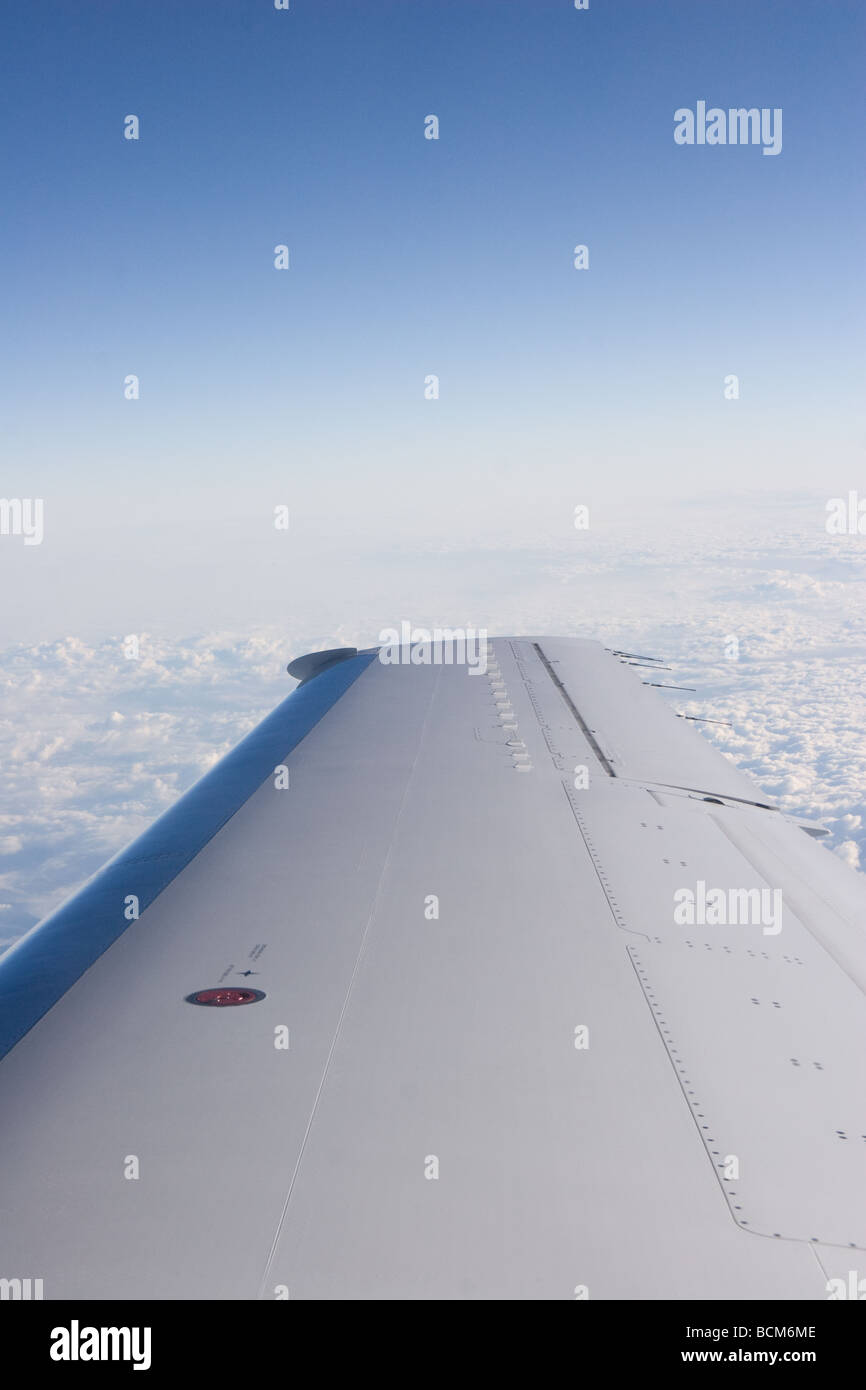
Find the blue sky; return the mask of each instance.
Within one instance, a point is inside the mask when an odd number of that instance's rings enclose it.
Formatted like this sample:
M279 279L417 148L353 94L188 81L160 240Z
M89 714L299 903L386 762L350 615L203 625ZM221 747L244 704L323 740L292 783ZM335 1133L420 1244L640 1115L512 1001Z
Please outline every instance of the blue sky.
M577 13L566 0L367 3L294 0L288 14L261 0L66 4L10 5L4 17L5 310L0 382L6 435L4 493L53 500L54 536L92 527L92 544L112 527L256 514L285 499L310 538L385 528L436 536L459 508L494 533L529 504L566 523L574 499L747 486L855 487L866 441L857 399L863 368L862 180L859 173L865 14L859 3L604 4ZM673 110L697 102L783 108L783 153L772 159L754 147L682 148L673 143ZM570 251L578 241L590 246L590 271L574 271ZM291 270L273 270L273 246L290 245ZM127 113L141 117L141 141L121 138ZM440 375L440 400L423 400L424 376ZM141 400L122 398L128 372L141 377ZM723 378L740 376L740 401L723 400ZM440 140L422 138L427 113L440 116Z
M826 534L825 499L865 487L863 414L863 4L804 0L595 0L581 13L567 0L295 0L286 14L266 0L9 0L0 19L0 110L3 166L0 498L44 498L44 543L0 534L3 813L0 817L0 943L15 936L149 822L283 696L286 660L312 647L370 643L399 622L583 635L668 656L683 684L701 687L689 709L732 722L705 728L790 809L830 818L833 847L855 866L866 851L862 670L866 646L864 537ZM698 103L783 109L783 152L674 144L674 111ZM124 660L121 639L140 633L142 661ZM591 505L591 531L574 531L573 508ZM743 661L723 660L729 632L742 638ZM590 270L572 268L575 244L590 246ZM273 507L290 507L290 531L274 531ZM276 244L290 246L291 270L273 269ZM141 118L140 141L122 139L127 114ZM727 374L740 376L740 400L723 399ZM423 139L427 114L440 117L440 140ZM140 400L123 399L127 374L140 377ZM440 376L440 399L423 399L427 374Z

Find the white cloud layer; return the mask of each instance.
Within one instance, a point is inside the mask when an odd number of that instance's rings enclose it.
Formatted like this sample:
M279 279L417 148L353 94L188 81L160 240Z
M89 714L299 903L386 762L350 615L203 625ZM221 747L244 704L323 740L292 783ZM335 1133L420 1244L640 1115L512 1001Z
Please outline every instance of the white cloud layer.
M0 949L16 938L147 826L290 691L286 660L313 647L374 644L381 629L406 619L420 626L469 625L495 633L546 632L598 637L611 645L661 656L675 669L662 680L699 689L695 695L660 692L682 713L731 722L696 725L787 810L826 822L831 848L853 867L866 867L866 753L863 672L866 659L866 537L830 537L825 530L822 498L758 499L597 514L588 533L479 538L476 545L438 540L423 548L344 557L339 595L299 603L287 623L248 630L174 635L167 621L157 636L139 632L140 660L125 659L122 633L86 640L76 636L8 647L0 655L3 813L0 817Z

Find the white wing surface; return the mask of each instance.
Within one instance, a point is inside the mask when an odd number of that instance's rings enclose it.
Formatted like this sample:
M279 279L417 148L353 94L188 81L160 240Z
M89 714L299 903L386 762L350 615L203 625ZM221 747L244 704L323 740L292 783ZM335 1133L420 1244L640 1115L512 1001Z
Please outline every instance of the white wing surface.
M866 1247L866 939L863 883L640 682L642 675L592 641L524 637L493 640L487 674L454 664L389 664L352 650L303 660L303 685L149 831L0 960L0 1278L42 1278L46 1298L372 1299L825 1298L828 1278L846 1278Z

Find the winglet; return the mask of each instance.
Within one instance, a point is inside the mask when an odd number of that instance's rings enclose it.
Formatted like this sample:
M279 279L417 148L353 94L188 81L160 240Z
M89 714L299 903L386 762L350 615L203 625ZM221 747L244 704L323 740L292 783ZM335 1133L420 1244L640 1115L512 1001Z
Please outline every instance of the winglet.
M331 650L313 652L295 658L287 666L287 672L302 684L310 680L332 666L359 654L356 647L345 647Z

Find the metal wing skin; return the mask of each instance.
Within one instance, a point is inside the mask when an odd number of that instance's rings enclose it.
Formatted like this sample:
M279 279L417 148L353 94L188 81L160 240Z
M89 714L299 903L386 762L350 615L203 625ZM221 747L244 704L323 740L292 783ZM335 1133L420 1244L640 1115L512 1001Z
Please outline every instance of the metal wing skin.
M102 1299L827 1299L827 1283L863 1263L866 1246L866 933L866 892L861 880L767 798L616 656L587 640L522 637L491 640L487 672L447 661L390 663L349 650L305 662L300 688L146 833L0 960L0 1279L41 1279L45 1298ZM190 1002L209 990L226 1003Z

